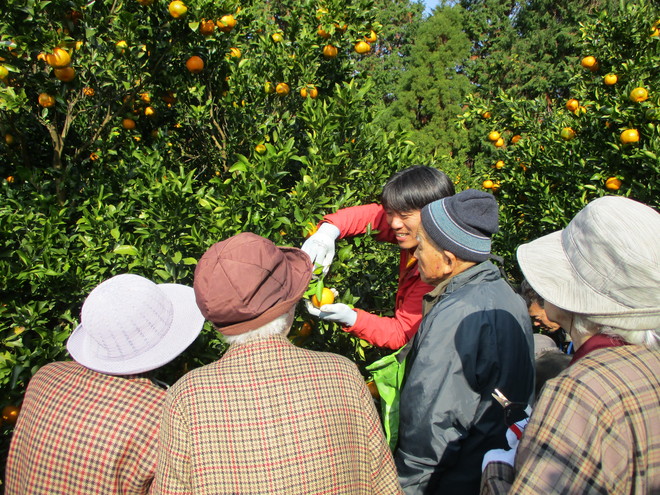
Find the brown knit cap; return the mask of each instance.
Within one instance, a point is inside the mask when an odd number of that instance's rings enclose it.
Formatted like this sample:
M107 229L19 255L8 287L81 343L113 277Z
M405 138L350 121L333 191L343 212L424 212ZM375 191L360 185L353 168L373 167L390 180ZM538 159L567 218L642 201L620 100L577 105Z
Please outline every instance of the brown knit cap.
M195 270L194 287L197 303L203 315L224 335L237 335L260 327L286 313L299 301L309 284L313 272L310 257L300 249L279 247L269 240L252 233L245 232L215 244L202 256Z

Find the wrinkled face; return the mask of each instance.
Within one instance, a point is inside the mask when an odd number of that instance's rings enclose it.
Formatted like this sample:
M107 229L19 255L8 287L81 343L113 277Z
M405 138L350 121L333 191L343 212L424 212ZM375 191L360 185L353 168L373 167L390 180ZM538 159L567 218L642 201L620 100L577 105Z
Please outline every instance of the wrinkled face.
M544 305L546 314L549 321L554 323L563 328L568 332L570 332L572 325L572 318L571 314L564 310L555 306L547 301L546 301Z
M413 210L405 212L399 212L391 210L386 210L386 219L396 236L396 241L401 249L413 249L417 247L417 233L421 220L421 210Z
M426 283L432 285L438 285L452 273L452 267L449 259L444 251L438 249L429 241L423 227L419 227L417 235L417 248L415 252L415 256L418 261L418 266L421 280Z
M544 308L540 306L537 302L533 302L528 309L529 314L532 319L534 326L548 331L553 332L561 328L561 325L550 319Z

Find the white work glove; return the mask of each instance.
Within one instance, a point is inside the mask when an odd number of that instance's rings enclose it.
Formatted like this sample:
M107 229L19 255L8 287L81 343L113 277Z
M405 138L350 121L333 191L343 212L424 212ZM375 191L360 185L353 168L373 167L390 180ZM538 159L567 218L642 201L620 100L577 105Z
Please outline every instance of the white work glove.
M529 421L529 417L515 423L508 428L506 434L506 438L511 450L497 449L489 450L484 456L482 463L482 472L484 471L487 465L492 462L503 462L513 467L518 445L523 432Z
M322 266L324 275L327 273L334 257L335 251L335 242L340 234L340 230L335 226L327 222L321 224L317 231L305 241L301 248L304 252L308 254L313 264Z
M339 323L345 326L352 326L355 324L357 317L357 312L347 305L342 303L332 304L326 304L317 309L309 300L305 300L306 308L309 314L325 321Z

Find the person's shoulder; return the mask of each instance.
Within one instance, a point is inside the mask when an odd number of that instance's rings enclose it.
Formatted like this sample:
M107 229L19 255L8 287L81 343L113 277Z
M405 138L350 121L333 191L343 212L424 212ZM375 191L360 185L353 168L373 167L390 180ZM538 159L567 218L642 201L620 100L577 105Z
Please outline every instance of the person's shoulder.
M35 373L31 379L33 381L50 377L64 377L71 374L88 372L86 368L74 361L54 361L43 366Z
M179 389L180 390L196 386L197 384L205 382L217 376L221 365L221 359L191 370L186 373L182 376L170 387L170 391Z
M624 346L599 349L591 352L571 365L557 377L549 381L550 388L558 392L563 391L575 396L575 390L589 391L591 396L602 403L619 403L621 391L629 391L640 388L656 389L660 384L660 349L652 349L645 346L631 345Z
M316 351L308 349L300 348L293 346L293 354L294 358L316 366L343 369L353 371L357 369L356 364L344 356L338 354L327 352Z
M621 370L631 369L631 370L655 372L656 376L660 377L660 348L652 348L641 345L626 345L622 346L612 347L594 350L571 366L572 375L577 376L593 374L613 373L615 374Z

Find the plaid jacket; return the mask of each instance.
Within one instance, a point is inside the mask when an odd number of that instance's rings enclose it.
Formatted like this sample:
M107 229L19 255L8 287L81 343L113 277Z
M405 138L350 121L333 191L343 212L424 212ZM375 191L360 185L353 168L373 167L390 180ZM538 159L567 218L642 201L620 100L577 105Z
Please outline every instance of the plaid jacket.
M600 493L623 494L643 494L660 493L660 349L653 350L640 346L629 345L594 351L567 369L563 374L547 383L542 392L519 446L515 462L516 471L502 463L489 463L482 478L482 494L514 493L519 494L561 493L580 494Z
M145 378L129 378L104 375L90 370L74 362L55 362L41 368L30 381L11 442L6 471L6 495L27 494L143 494L148 492L155 472L158 423L165 392Z
M153 489L155 494L317 494L384 494L401 493L395 469L370 395L355 365L341 356L297 348L281 335L230 347L219 361L192 371L176 383L168 392L161 428L157 473Z

